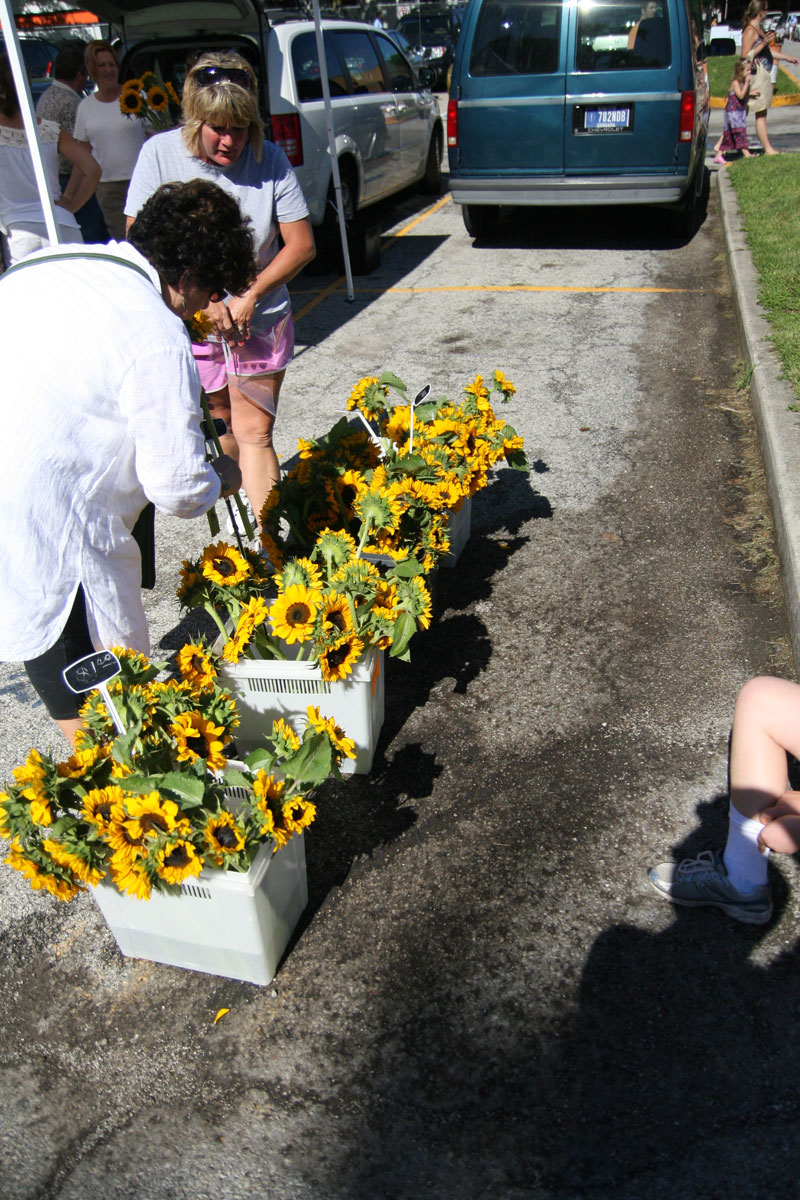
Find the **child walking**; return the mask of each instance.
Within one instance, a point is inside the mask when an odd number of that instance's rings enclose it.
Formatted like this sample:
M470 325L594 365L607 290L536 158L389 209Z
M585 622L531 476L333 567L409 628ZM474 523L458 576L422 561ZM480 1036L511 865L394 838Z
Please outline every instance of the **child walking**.
M724 154L728 151L740 151L746 157L752 157L748 147L746 127L747 117L747 99L760 95L758 91L750 92L751 61L742 57L736 63L729 93L726 101L723 133L715 148L714 163L721 166L728 165Z

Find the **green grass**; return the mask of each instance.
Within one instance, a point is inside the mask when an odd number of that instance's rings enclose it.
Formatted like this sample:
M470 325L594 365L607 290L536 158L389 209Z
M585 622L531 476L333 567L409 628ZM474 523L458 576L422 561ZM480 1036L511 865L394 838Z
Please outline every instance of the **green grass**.
M765 309L784 374L800 397L800 154L737 160L727 169L736 194L754 264L759 277L759 300Z
M722 56L707 58L709 84L711 97L725 99L729 91L737 56ZM777 82L775 89L775 95L792 95L800 91L800 87L784 70L779 70Z

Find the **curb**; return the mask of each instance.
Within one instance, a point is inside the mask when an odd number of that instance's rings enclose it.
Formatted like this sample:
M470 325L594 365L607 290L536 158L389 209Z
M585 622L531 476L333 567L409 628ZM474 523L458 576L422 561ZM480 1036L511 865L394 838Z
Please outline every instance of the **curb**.
M734 189L725 171L716 174L728 264L733 285L734 301L745 362L751 367L750 389L776 531L796 670L800 661L800 474L797 470L798 435L798 417L787 406L798 401L794 391L780 375L780 363L770 341L770 326L757 299L759 281L745 237Z

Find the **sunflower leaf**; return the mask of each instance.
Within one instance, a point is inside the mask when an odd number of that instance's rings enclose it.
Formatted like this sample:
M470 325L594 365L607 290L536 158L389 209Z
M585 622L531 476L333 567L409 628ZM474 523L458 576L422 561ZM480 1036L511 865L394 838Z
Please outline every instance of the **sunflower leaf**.
M128 776L117 778L113 781L124 791L140 794L147 793L154 790L160 790L162 777L158 775L140 775L133 774Z
M423 569L418 559L414 558L408 558L394 565L391 570L391 574L401 579L409 579L423 574Z
M180 798L182 807L187 808L202 805L206 789L204 781L183 772L170 772L162 777L160 790L169 793Z
M529 466L524 450L519 449L505 451L505 458L509 467L513 469L528 472Z
M319 732L305 737L300 749L292 756L291 763L286 766L297 783L320 784L330 775L333 753L330 741L326 734Z
M395 375L392 372L386 371L380 377L378 381L380 385L388 386L402 393L407 393L407 385Z
M234 768L228 768L224 774L224 783L226 787L244 787L249 789L251 785L250 777L239 770Z
M412 613L404 610L395 621L393 632L390 656L394 658L403 656L413 635L416 631L416 620Z
M275 755L265 748L257 748L248 754L244 760L249 769L254 772L262 768L268 771L272 768L274 761Z

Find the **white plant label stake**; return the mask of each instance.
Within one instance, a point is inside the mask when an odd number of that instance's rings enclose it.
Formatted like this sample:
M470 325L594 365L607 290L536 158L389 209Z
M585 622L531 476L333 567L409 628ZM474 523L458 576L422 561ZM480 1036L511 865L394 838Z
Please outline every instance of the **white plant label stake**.
M62 673L64 681L73 693L80 694L96 689L100 692L119 734L125 734L126 729L112 701L106 684L121 672L121 664L114 653L106 649L83 657L66 667Z

